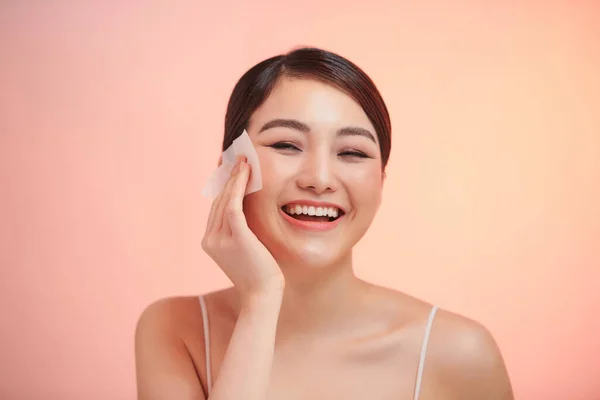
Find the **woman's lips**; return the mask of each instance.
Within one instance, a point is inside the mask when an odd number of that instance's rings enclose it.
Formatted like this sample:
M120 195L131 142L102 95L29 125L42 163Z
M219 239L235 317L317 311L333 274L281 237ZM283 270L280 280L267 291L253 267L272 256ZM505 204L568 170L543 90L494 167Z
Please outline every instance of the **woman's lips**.
M283 216L283 218L293 226L300 229L310 231L327 231L333 229L338 225L340 220L345 216L343 215L339 216L339 217L332 221L313 221L299 220L291 216L286 213L281 209L278 210Z

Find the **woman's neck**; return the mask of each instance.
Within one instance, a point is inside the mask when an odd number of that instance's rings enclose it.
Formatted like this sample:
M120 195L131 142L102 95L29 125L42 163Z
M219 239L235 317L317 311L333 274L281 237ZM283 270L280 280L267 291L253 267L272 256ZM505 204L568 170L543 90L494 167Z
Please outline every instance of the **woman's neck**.
M356 313L358 305L362 304L364 295L368 289L369 285L355 276L352 266L352 257L350 253L348 256L333 265L320 267L294 266L282 266L285 278L285 289L279 318L278 333L281 337L288 333L294 336L300 335L323 334L333 329L339 330L346 324L350 323Z

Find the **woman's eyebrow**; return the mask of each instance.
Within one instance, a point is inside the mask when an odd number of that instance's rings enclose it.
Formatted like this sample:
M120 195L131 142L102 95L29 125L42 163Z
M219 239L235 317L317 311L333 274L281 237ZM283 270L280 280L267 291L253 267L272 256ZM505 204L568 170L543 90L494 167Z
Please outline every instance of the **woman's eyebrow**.
M374 136L369 130L359 127L343 127L338 130L337 133L338 136L361 136L365 137L369 139L374 143L376 143L375 137Z
M263 125L259 131L259 133L269 129L279 127L288 128L300 131L306 133L310 132L310 127L306 124L297 120L291 119L273 119Z
M267 122L260 128L259 133L266 131L266 130L278 127L293 129L305 133L310 133L310 127L306 124L300 121L292 119L282 119L278 118ZM375 136L368 130L360 127L354 127L345 127L338 129L337 136L362 136L367 138L376 144Z

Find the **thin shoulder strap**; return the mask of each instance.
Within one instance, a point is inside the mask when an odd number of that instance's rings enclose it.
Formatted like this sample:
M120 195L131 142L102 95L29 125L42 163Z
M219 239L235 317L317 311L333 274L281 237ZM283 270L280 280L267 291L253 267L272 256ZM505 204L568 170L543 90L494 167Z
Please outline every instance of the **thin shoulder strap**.
M431 310L426 328L421 350L420 359L419 363L417 376L414 396L414 400L418 400L419 399L421 384L426 356L428 343L433 323L434 318L438 308L435 304Z
M209 324L207 308L205 300L203 296L199 296L199 300L202 313L203 324L204 332L205 352L206 368L207 390L209 396L211 389L212 385L211 366L210 359L211 361L210 352L210 345Z

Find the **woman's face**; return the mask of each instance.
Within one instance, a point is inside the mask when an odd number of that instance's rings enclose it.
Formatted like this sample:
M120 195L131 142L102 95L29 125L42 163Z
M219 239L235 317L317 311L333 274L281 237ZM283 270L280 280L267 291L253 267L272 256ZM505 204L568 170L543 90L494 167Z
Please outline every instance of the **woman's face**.
M338 262L348 256L352 248L366 232L372 221L380 204L383 180L379 142L373 126L359 104L340 90L322 82L309 79L282 78L264 103L252 116L247 130L259 157L264 189L244 197L244 210L250 228L281 264L300 264L310 267L325 267Z

